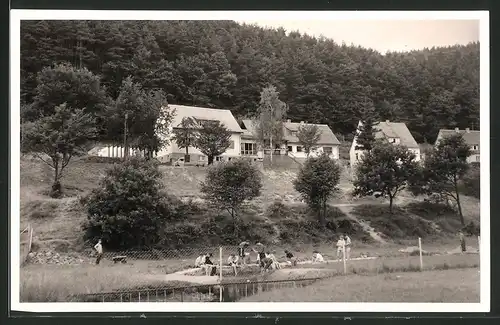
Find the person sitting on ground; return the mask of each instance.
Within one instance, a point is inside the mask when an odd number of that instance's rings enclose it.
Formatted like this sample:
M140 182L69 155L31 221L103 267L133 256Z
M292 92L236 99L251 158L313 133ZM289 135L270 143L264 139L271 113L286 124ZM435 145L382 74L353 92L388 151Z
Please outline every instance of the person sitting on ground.
M215 276L216 274L216 268L211 259L213 256L212 252L208 254L206 254L205 260L204 264L206 268L206 275Z
M346 256L346 260L348 260L350 259L351 245L351 241L350 237L346 234L344 234L345 248Z
M345 242L343 237L341 236L338 240L336 244L337 248L337 252L336 256L338 260L341 260L343 257L343 253Z
M285 255L287 259L288 263L294 265L294 266L297 265L297 260L295 259L293 254L287 250L285 250Z
M195 263L195 267L197 268L202 266L205 262L206 255L201 253L200 253L198 257L196 258Z
M272 261L271 268L274 269L280 269L281 267L281 265L277 260L274 254L268 251L267 253L266 251L266 258L270 259Z
M315 263L321 263L325 262L325 261L323 257L318 251L314 251L313 254L312 262Z
M239 257L237 255L233 254L231 254L228 259L228 265L232 267L234 272L235 276L237 275L237 266L239 259Z

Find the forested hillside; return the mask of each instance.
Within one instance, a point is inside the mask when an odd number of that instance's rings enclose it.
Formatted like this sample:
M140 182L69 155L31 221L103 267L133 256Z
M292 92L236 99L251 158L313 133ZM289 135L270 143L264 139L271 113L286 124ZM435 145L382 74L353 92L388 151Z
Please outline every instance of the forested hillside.
M21 80L22 102L29 103L33 100L39 71L60 62L68 62L77 67L85 67L101 78L111 99L116 99L123 80L130 75L145 88L160 88L166 92L169 103L206 106L231 109L237 117L252 115L256 110L261 89L270 83L276 86L282 100L289 106L288 119L328 123L336 134L352 134L362 111L374 106L376 118L406 122L418 142L434 141L439 128L468 127L479 128L479 44L428 49L406 53L391 53L384 55L370 49L340 45L329 39L319 39L293 32L288 34L282 29L268 29L225 21L145 21L140 23L123 21L23 21L21 25Z

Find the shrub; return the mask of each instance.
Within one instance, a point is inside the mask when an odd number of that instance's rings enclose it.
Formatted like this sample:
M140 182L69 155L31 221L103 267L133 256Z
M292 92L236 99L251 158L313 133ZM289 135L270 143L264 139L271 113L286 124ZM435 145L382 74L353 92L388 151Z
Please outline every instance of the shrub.
M161 174L155 163L133 158L119 165L115 165L107 171L105 178L101 182L101 187L92 191L86 202L86 206L88 214L88 220L83 227L86 232L86 238L91 239L102 238L105 245L111 249L151 246L159 242L164 222L173 218L175 214L171 207L172 200L162 194Z
M460 191L465 195L474 197L480 199L480 165L471 165L471 167L467 174L463 178L462 182L460 185Z
M265 214L267 218L272 219L281 219L285 218L290 217L291 210L281 201L274 201L267 209Z

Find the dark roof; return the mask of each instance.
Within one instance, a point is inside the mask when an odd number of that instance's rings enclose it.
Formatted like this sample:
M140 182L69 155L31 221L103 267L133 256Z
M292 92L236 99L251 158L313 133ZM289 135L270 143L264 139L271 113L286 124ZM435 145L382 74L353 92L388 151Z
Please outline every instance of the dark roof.
M436 140L437 141L442 138L450 136L458 133L461 134L468 145L479 145L480 143L480 131L476 130L455 130L441 129L438 134L438 136Z

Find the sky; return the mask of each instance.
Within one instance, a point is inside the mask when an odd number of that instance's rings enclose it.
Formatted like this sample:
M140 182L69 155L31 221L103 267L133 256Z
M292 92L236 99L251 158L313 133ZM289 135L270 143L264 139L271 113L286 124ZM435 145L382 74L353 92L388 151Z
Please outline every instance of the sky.
M352 44L374 49L382 53L389 51L410 51L435 46L445 46L459 44L466 44L470 42L479 40L479 20L370 20L336 20L261 20L238 20L245 23L274 28L283 27L287 32L296 31L318 37L322 35L333 40L340 45L343 41L348 45Z

